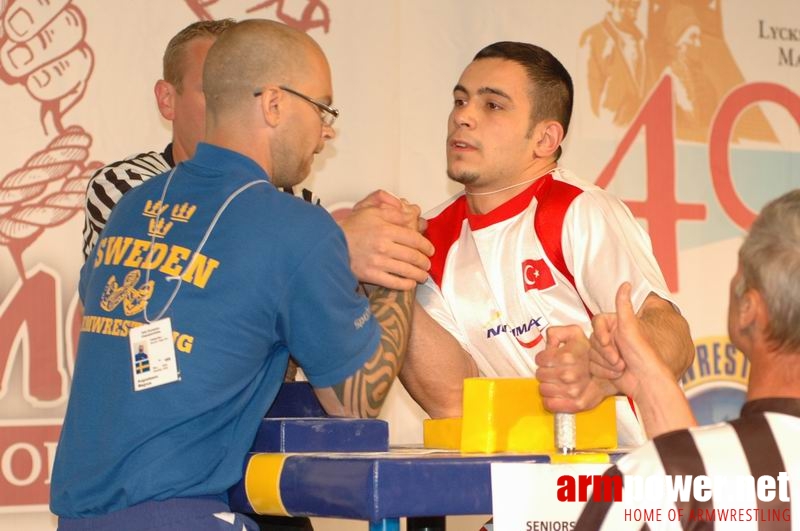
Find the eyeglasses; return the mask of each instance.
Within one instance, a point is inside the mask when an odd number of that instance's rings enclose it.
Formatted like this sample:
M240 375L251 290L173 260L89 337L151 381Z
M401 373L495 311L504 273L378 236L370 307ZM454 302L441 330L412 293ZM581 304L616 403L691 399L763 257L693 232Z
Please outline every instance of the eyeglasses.
M339 110L324 103L314 99L298 91L286 86L279 86L280 89L297 96L305 100L318 108L320 112L320 117L324 125L328 127L332 127L340 112ZM253 94L254 97L260 97L263 93L263 89L257 89Z

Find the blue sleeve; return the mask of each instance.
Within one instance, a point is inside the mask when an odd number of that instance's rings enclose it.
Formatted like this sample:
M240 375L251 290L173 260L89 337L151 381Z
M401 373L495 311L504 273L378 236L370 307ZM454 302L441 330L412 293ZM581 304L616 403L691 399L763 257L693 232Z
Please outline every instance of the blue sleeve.
M280 307L278 326L292 355L302 368L311 383L316 387L328 387L339 383L356 372L375 352L379 344L381 332L380 327L370 312L368 300L356 292L357 282L349 267L349 255L343 232L335 225L332 230L316 244L302 262L290 281Z
M92 266L91 261L87 260L81 268L80 273L78 288L79 298L82 304L84 304L86 299L86 291L88 288L89 279L91 275ZM93 257L92 253L89 257Z

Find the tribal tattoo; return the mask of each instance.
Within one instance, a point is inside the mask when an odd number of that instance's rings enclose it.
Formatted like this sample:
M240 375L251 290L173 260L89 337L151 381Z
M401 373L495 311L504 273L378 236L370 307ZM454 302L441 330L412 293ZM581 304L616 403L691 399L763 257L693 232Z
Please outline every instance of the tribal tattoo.
M378 415L391 386L401 369L408 345L412 309L414 304L414 290L406 291L397 291L377 286L370 294L370 308L382 330L379 348L360 370L343 382L333 387L334 392L344 408L350 415L370 418Z

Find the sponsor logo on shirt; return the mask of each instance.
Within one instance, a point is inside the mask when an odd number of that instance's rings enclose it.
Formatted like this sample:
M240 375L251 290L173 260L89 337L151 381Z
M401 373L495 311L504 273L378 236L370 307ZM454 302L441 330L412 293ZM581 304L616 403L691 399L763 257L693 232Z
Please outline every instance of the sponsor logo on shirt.
M372 314L369 308L366 308L362 315L357 318L353 323L356 330L360 330L369 320Z
M503 333L511 334L522 347L527 348L532 348L542 341L543 337L542 332L549 324L544 316L529 319L529 321L516 325L504 323L486 329L486 338L490 339Z

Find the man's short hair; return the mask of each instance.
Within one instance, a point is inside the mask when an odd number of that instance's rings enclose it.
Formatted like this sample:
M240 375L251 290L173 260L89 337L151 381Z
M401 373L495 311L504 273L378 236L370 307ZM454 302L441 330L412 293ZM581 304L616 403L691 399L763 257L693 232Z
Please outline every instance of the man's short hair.
M318 53L324 60L324 54L318 44L304 32L277 21L262 19L249 19L237 23L217 39L209 50L203 71L203 89L206 101L207 125L216 125L223 114L251 108L255 91L268 84L291 85L316 75L316 70L311 69L311 57Z
M174 86L179 93L182 89L182 83L185 70L185 60L184 60L186 44L191 41L198 38L206 38L215 39L226 30L236 23L234 19L227 18L219 20L198 21L187 26L174 36L169 42L163 55L163 79Z
M531 128L543 120L550 119L561 123L566 137L570 121L573 104L573 84L570 76L564 65L548 51L538 46L529 43L502 41L487 46L478 52L473 59L499 58L515 62L524 67L531 83L530 96L532 105ZM556 153L556 159L561 155L560 145Z
M755 220L739 251L739 260L743 275L743 286L737 286L738 297L748 288L759 290L769 310L769 327L768 338L775 348L800 351L800 266L800 190L793 190L767 204Z

